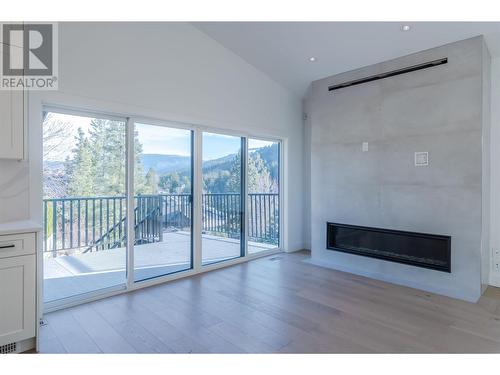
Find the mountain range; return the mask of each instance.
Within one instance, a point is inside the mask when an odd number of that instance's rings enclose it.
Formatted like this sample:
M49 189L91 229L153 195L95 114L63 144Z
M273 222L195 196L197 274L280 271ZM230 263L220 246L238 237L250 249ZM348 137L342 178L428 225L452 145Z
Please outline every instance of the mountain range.
M141 154L141 160L145 174L152 167L159 176L176 171L180 174L189 172L191 162L191 158L188 156L156 154ZM219 170L230 170L233 162L238 154L230 154L223 157L216 159L204 161L202 168L204 172ZM250 151L259 153L262 159L264 160L273 176L277 171L277 166L278 162L276 158L277 153L276 150L277 145L263 147ZM64 170L64 161L54 161L44 160L44 169L51 171Z
M159 176L177 171L180 175L189 172L191 160L189 156L170 155L158 154L142 154L141 159L143 166L144 174L152 167ZM277 143L276 145L259 148L251 151L259 154L266 164L273 177L275 178L277 174L278 161L276 157L278 153L277 150ZM202 166L203 172L208 172L218 170L231 170L232 164L237 155L238 154L230 154L220 158L204 161Z

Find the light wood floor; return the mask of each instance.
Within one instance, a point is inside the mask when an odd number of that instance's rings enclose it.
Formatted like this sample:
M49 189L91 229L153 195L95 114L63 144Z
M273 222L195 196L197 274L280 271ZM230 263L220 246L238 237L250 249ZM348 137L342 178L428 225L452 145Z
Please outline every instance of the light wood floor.
M381 353L434 352L500 352L500 294L498 289L490 288L476 305L421 291L315 266L302 262L310 254L302 252L291 254L280 254L219 270L52 313L45 315L49 325L41 328L41 352L163 353L356 353L377 352Z

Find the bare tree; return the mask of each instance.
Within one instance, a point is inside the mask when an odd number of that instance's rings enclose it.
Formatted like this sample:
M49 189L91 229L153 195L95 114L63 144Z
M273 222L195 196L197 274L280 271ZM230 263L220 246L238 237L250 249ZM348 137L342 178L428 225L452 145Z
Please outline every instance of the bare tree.
M56 118L53 113L45 112L43 119L43 159L61 159L56 156L61 156L67 154L67 153L71 147L71 142L68 142L68 139L71 135L71 123Z

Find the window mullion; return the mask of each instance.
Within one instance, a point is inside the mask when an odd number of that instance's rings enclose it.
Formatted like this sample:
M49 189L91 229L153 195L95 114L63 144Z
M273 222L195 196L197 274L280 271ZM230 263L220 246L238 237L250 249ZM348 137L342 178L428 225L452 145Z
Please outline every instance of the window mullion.
M134 195L134 165L135 161L134 126L134 120L130 118L127 118L127 134L126 138L127 148L127 154L126 158L127 162L126 174L127 178L126 188L127 204L127 259L126 265L127 283L127 289L131 289L134 284L134 251L133 253L135 238L134 218L135 218L134 212L135 208Z

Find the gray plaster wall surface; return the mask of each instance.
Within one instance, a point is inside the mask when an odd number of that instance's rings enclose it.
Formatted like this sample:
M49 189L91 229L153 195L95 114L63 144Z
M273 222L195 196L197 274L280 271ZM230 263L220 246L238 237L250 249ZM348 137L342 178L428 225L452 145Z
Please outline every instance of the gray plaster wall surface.
M330 77L313 82L307 102L311 156L310 166L311 180L311 262L321 265L368 276L471 301L477 300L481 292L482 180L483 156L482 138L483 42L482 37L476 37ZM326 249L326 221L446 235L452 236L452 272L448 273L332 251ZM425 62L442 57L448 57L447 64L329 92L327 86ZM429 167L414 166L414 152L427 151L429 155ZM368 142L368 152L362 152L362 142Z

